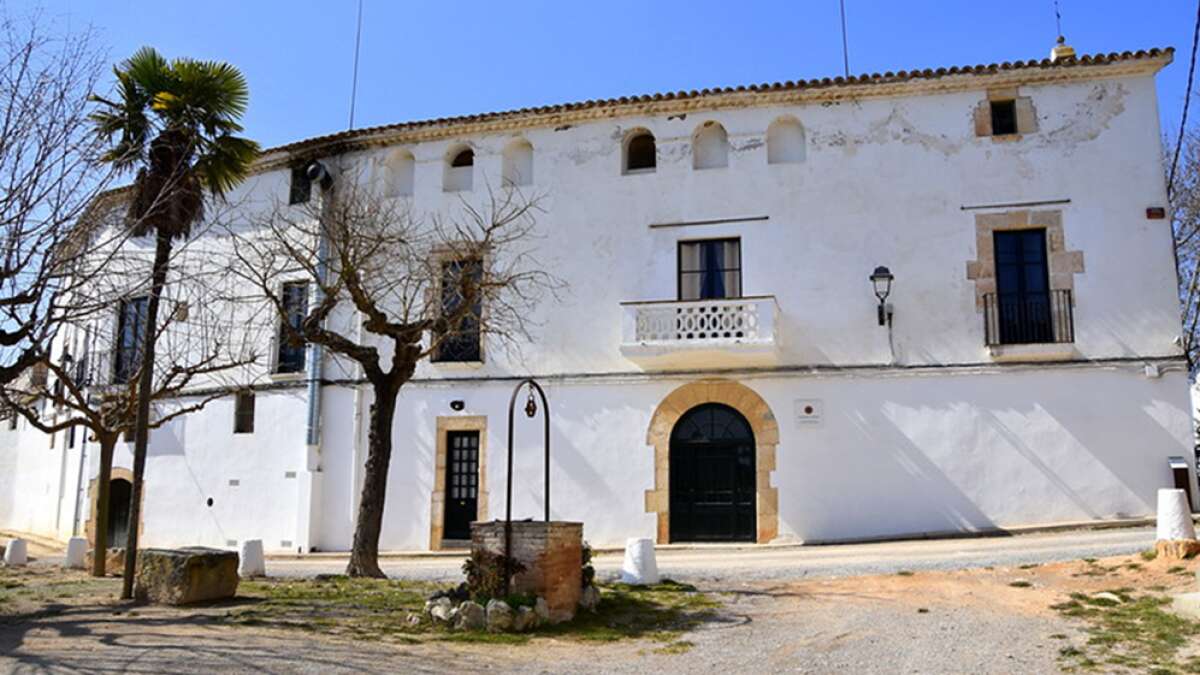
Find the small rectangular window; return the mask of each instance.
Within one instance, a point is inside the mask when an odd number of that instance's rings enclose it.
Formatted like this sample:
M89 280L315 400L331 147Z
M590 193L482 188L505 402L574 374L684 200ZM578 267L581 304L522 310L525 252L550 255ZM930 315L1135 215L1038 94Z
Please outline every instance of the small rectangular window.
M244 434L253 433L254 429L255 407L255 394L251 390L250 392L240 392L236 395L235 410L234 433L239 434Z
M121 301L118 311L116 347L113 362L113 384L127 384L140 367L142 345L144 341L146 315L148 304L148 297L142 296Z
M439 362L478 362L482 360L480 319L482 315L482 299L479 294L483 271L482 263L478 258L445 262L442 267L441 294L442 317L457 324L443 328L436 334L439 341L433 360ZM470 309L464 306L467 302L471 303Z
M307 167L303 166L292 167L291 174L289 197L289 204L293 205L308 202L311 197L311 181L308 176Z
M67 434L68 448L73 450L75 446L76 436L76 428L73 424L72 426L68 427Z
M294 339L293 333L298 330L308 312L308 282L299 281L284 283L281 290L281 300L283 307L283 315L277 336L276 373L297 373L305 370L306 360L306 348L304 343ZM292 327L292 331L287 330L287 326Z
M740 240L734 238L680 242L678 253L678 299L682 301L711 299L738 298L742 296L741 275Z
M1015 100L990 101L991 108L992 130L992 135L1011 135L1017 133L1016 104Z

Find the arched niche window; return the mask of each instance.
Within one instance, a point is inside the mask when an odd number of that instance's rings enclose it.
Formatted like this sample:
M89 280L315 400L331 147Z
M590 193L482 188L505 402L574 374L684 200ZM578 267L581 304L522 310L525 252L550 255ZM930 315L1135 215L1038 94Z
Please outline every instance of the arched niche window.
M471 191L473 184L473 174L474 152L470 147L459 146L452 149L447 156L444 180L444 192Z
M414 192L415 162L414 155L409 150L401 148L389 152L385 158L382 175L383 187L383 193L388 197L411 196Z
M796 118L789 116L785 116L777 119L768 127L767 138L768 164L797 163L804 161L806 152L804 128Z
M693 137L693 169L702 169L719 168L728 166L728 143L727 134L722 125L714 121L708 121L699 127Z
M655 138L649 131L642 129L633 132L626 138L623 161L623 169L625 173L654 171L656 165L656 149Z
M505 186L524 186L533 184L533 147L526 139L515 139L504 148L502 160L502 181Z

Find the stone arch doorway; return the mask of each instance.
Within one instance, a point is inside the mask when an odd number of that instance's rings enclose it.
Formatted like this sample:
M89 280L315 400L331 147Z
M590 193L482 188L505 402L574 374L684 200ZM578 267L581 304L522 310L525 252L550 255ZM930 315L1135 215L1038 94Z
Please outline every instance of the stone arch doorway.
M108 515L107 542L109 548L125 548L128 542L132 493L132 487L130 481L120 478L110 480Z
M657 541L664 544L673 541L671 510L671 438L680 420L695 408L708 404L720 404L736 412L749 427L753 446L754 508L755 533L749 540L764 543L770 542L778 534L778 490L771 486L770 477L776 466L776 450L779 440L779 432L775 417L769 406L754 390L736 381L720 379L707 379L681 385L665 397L652 415L646 442L653 447L655 455L655 471L654 488L645 492L645 507L647 512L657 514Z
M672 432L670 443L669 493L670 497L670 536L672 542L756 541L755 446L753 432L744 417L731 407L718 403L707 403L690 409L677 422Z

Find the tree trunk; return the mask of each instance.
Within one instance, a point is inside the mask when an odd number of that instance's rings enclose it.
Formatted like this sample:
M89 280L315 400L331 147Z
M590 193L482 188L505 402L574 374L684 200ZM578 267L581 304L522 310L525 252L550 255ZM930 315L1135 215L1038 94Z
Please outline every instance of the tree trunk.
M350 558L346 573L352 577L386 577L378 565L378 553L392 445L392 432L398 388L387 384L374 383L374 393L375 399L370 412L367 461Z
M106 556L108 545L107 536L112 467L116 436L96 434L101 447L97 489L96 510L93 516L93 557L91 574L95 577L106 577Z
M156 232L156 246L152 274L152 282L145 321L145 330L138 384L135 428L133 474L130 510L130 524L125 555L122 599L132 599L138 547L138 538L144 474L148 443L150 405L159 303L166 281L171 250L171 235L160 228Z

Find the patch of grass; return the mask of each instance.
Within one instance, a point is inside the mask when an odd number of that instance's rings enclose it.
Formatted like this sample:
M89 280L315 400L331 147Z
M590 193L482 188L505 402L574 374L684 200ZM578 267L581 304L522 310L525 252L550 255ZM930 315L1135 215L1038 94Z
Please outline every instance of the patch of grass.
M1063 640L1068 639L1068 635L1060 633L1056 633L1049 636L1052 639L1059 640Z
M1167 569L1167 574L1173 574L1186 575L1190 574L1187 568L1183 566L1173 566Z
M572 622L541 627L530 634L461 632L424 620L410 621L409 616L422 614L426 597L439 587L433 584L395 580L353 579L345 577L324 577L312 580L246 582L238 589L246 604L228 611L221 620L234 625L284 628L318 632L371 641L384 639L396 642L417 642L429 640L491 644L522 645L542 635L589 641L610 641L640 637L668 644L676 644L680 635L714 616L721 603L688 585L666 580L659 585L638 587L621 584L601 586L602 598L596 613L581 611ZM517 604L532 604L533 598L512 597Z
M1141 559L1148 562L1154 560L1158 557L1158 553L1156 549L1147 549L1140 552L1139 555Z
M1023 564L1018 567L1022 570L1026 570L1033 569L1039 567L1039 564L1033 563Z
M655 653L660 654L674 655L687 653L694 647L694 643L684 640L677 640L654 650Z
M914 572L910 570L900 570L896 572L896 576L909 577L914 576Z
M1082 561L1089 564L1095 564L1097 561L1097 559L1092 557L1084 557L1086 558L1082 558Z
M1084 648L1068 647L1060 651L1060 656L1080 667L1089 668L1101 663L1149 672L1176 672L1178 652L1189 643L1189 639L1200 635L1200 623L1181 618L1164 610L1170 599L1159 595L1133 596L1127 588L1108 591L1119 597L1120 603L1108 598L1073 593L1069 601L1052 606L1061 614L1084 621L1089 638Z
M1031 582L1024 580L1017 580L1007 584L1011 587L1018 588L1029 588L1033 586Z
M721 602L699 591L693 586L664 579L660 584L649 586L633 586L622 584L602 585L602 599L596 613L580 612L572 622L540 628L538 634L592 641L611 641L629 638L645 638L661 642L673 642L680 634L714 618Z

